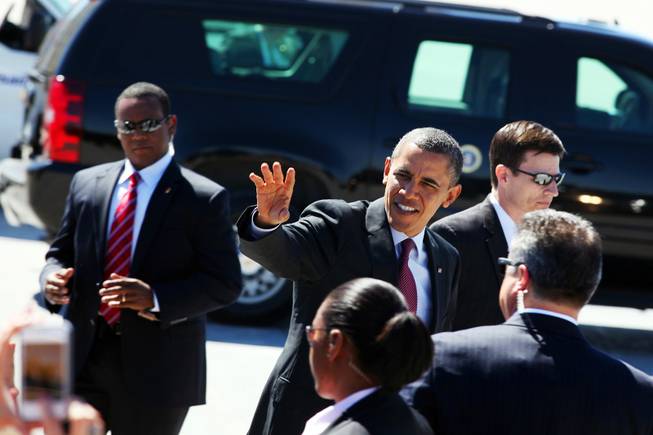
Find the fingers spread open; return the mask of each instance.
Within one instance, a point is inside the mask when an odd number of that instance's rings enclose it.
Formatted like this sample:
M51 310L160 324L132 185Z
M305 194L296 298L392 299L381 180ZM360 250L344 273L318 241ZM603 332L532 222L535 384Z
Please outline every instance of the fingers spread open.
M287 171L285 184L287 192L288 197L292 197L292 195L295 183L295 171L293 167L289 167Z
M272 183L274 180L273 175L267 163L262 163L261 166L261 172L265 183Z

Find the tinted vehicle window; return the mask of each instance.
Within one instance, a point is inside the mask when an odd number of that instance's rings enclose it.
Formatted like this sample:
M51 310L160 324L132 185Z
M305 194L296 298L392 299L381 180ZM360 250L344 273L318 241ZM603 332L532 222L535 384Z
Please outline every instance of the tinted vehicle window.
M420 108L432 108L440 110L456 112L465 115L498 118L504 115L509 76L509 53L505 50L476 46L470 44L439 41L423 41L419 46L414 63L408 94L408 105Z
M267 79L318 82L324 78L340 53L347 39L347 33L343 31L309 27L217 20L203 20L202 25L204 30L206 47L209 55L212 72L218 76L262 77Z
M582 57L577 62L576 121L579 126L594 129L646 133L653 133L653 114L651 110L653 106L653 78L645 75L628 67L591 58Z
M121 71L120 78L123 83L147 80L166 86L185 86L199 89L242 94L309 98L319 98L321 92L328 92L332 78L353 39L349 29L345 30L324 26L299 25L225 18L214 10L191 7L168 9L162 6L160 10L150 8L145 12L124 16L116 7L115 16L120 18L122 32L102 40L102 47L96 47L95 51L112 54L95 57L92 69L99 73L95 78L110 81L116 80L113 71ZM106 20L101 24L107 26Z

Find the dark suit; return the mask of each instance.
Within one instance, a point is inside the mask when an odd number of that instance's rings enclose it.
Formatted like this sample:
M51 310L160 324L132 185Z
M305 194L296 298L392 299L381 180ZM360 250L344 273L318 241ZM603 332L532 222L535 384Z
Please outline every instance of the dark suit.
M542 314L516 314L503 324L434 335L435 350L434 367L421 379L403 391L415 408L428 418L435 432L440 435L464 434L543 435L638 435L650 435L653 431L653 379L644 373L595 349L585 340L577 326L565 320Z
M306 208L298 222L282 226L260 240L254 240L249 233L252 208L245 211L237 223L241 240L242 252L275 273L294 281L294 300L288 336L285 347L270 376L263 392L250 429L250 435L293 435L301 433L307 419L329 404L315 393L308 361L308 344L304 337L304 328L311 323L319 306L331 290L346 281L360 277L372 277L396 284L399 266L382 199L371 202L363 201L349 203L339 200L319 201ZM456 301L455 291L459 273L457 252L445 241L427 229L424 242L429 254L433 309L431 331L450 331Z
M206 374L205 345L205 313L232 303L240 294L241 278L234 233L230 219L227 191L219 185L193 172L181 168L173 161L166 169L152 195L139 233L129 275L150 284L160 304L159 322L155 322L140 318L134 310L122 309L120 321L122 334L114 343L122 358L117 360L133 403L143 403L153 407L187 407L205 402ZM60 268L75 267L75 272L68 286L71 291L71 299L62 314L74 324L74 366L77 377L85 369L90 353L98 348L97 328L103 320L98 318L99 290L103 280L109 207L115 185L124 165L122 161L94 167L78 172L72 180L61 227L46 256L47 263L41 275L42 288L47 276ZM49 305L53 312L61 307Z
M356 403L344 412L322 435L432 435L433 433L427 421L417 412L408 406L398 394L378 390Z
M461 262L461 276L459 285L456 315L453 322L453 331L477 326L498 324L504 321L498 303L499 290L503 277L503 272L497 263L497 258L507 256L508 248L498 217L488 198L484 201L468 209L436 221L430 228L451 243L459 251Z

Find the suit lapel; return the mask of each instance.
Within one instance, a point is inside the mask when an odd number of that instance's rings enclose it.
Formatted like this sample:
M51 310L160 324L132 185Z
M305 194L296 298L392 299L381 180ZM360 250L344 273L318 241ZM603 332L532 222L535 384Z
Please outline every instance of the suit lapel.
M436 278L443 277L444 267L440 261L442 257L440 253L440 248L435 238L431 233L431 229L426 228L424 242L428 252L428 264L431 287L431 300L433 305L432 310L433 316L431 320L431 324L427 325L431 332L438 331L438 321L444 318L444 310L448 305L449 291L443 287L445 280Z
M130 276L136 276L144 258L149 246L157 233L160 225L172 200L178 189L177 183L181 178L181 172L179 167L173 160L166 169L154 191L148 205L141 227L133 257L130 272Z
M493 266L497 283L500 287L503 277L503 273L496 260L498 257L507 256L508 252L508 246L498 217L488 197L483 203L484 227L488 233L486 243Z
M366 228L368 232L369 252L371 260L372 277L397 285L398 264L396 256L395 249L384 206L383 197L370 203L366 215Z
M95 194L95 201L94 208L96 215L94 221L96 226L94 229L98 242L96 245L96 253L101 267L104 267L104 259L106 251L106 243L108 228L107 228L109 209L113 195L113 192L119 176L122 171L124 164L123 162L118 162L114 165L111 165L106 171L98 175L96 179Z

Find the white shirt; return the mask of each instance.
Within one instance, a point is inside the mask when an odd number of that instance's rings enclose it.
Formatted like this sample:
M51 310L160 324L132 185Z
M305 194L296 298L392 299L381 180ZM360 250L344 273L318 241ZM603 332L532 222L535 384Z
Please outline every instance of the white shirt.
M501 206L498 201L495 195L495 192L491 192L488 197L498 216L502 230L506 239L507 245L509 248L512 241L517 232L517 225L508 214Z
M416 248L411 251L408 261L408 266L415 280L417 291L417 306L416 313L426 326L430 324L432 308L431 293L431 283L428 265L428 253L424 244L425 228L421 232L412 238ZM392 237L396 256L400 258L402 248L401 244L408 236L390 227Z
M417 249L412 250L409 256L408 265L410 270L414 277L417 289L417 305L416 314L426 326L430 324L432 308L431 293L431 283L428 265L428 253L424 245L425 228L421 232L412 238ZM261 228L256 225L254 219L257 212L256 208L252 214L250 229L252 236L258 240L274 230L279 226L267 229ZM405 234L397 231L390 227L396 257L399 258L401 254L401 242L409 237Z
M574 325L578 325L578 321L572 317L565 314L560 313L542 309L534 308L525 308L521 313L533 313L551 316L559 318L570 322L574 324Z
M320 435L348 409L358 402L376 391L380 387L373 387L366 389L360 390L348 396L344 399L324 409L316 414L307 421L302 435Z
M169 165L174 154L174 148L170 146L168 152L156 162L149 166L138 171L133 166L129 160L125 158L124 168L118 179L111 201L106 231L107 241L110 234L112 224L115 218L115 213L121 198L128 190L129 186L129 179L133 173L138 172L141 179L137 186L137 198L133 229L131 252L132 257L133 257L142 225L148 205L153 193L165 171ZM150 310L158 313L159 309L158 301L153 291L154 307Z

